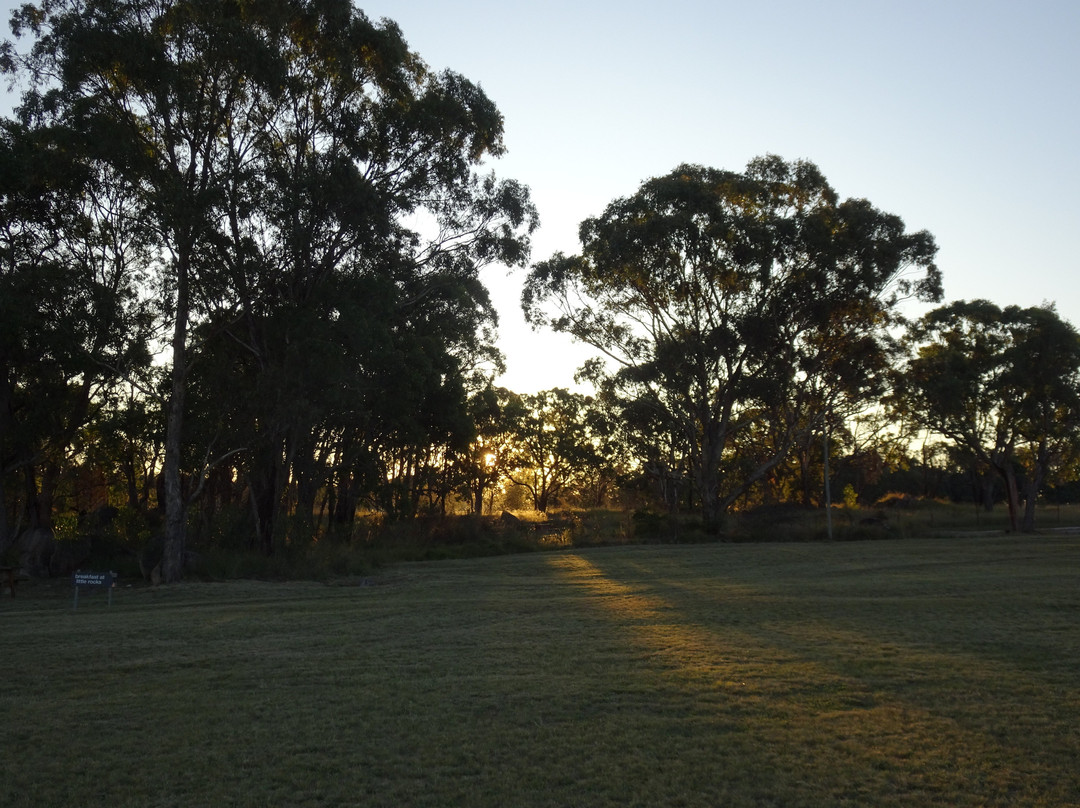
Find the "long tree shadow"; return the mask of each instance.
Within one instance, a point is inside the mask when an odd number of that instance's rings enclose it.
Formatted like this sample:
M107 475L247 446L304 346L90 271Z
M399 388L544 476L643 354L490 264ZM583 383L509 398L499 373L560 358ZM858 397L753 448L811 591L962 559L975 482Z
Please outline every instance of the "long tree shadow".
M874 603L870 593L861 613L845 610L832 589L817 599L728 575L709 575L684 567L661 571L620 558L617 562L602 554L552 556L553 570L584 593L586 603L601 613L636 649L640 666L654 675L662 688L685 695L699 715L708 714L736 731L727 737L757 770L772 771L772 781L761 784L760 800L812 802L824 792L837 804L1077 805L1080 783L1070 763L1080 751L1080 703L1073 678L1034 675L1031 666L1000 658L1003 650L948 647L935 635L935 625L948 625L955 636L972 617L960 611L929 626L909 625L919 612L906 603L911 615L895 614L903 606L894 598Z

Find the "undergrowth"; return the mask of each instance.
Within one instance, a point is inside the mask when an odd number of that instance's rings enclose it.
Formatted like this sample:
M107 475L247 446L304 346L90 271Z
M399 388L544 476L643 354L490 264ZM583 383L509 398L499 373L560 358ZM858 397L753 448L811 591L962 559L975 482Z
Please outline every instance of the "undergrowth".
M242 518L219 520L223 528L209 535L193 523L189 542L188 575L202 580L322 580L369 576L387 565L402 562L483 557L554 549L647 544L669 544L790 542L808 543L829 541L830 532L825 510L775 504L730 514L719 534L706 531L696 513L673 513L644 509L633 511L602 509L557 511L552 513L518 512L490 516L450 515L391 521L377 514L360 517L353 524L312 541L303 539L305 527L286 521L272 554L266 556L251 549ZM889 497L868 508L838 506L832 509L831 540L836 541L865 541L1004 532L1008 522L1004 507L988 512L970 506L906 497ZM150 580L160 554L160 535L153 524L122 511L111 529L98 529L82 564L90 568L111 569L128 580L140 577ZM1080 523L1080 507L1052 506L1040 509L1036 525L1044 532Z

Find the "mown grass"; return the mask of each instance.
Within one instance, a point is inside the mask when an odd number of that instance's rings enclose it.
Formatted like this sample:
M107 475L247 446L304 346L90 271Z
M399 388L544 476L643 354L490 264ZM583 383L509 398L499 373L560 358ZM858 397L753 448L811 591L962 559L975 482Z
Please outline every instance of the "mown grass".
M1080 536L995 537L861 542L609 547L399 565L369 577L330 584L237 582L120 588L109 608L101 594L82 598L73 612L69 587L35 582L0 604L0 709L5 725L0 766L0 806L934 806L1080 806Z

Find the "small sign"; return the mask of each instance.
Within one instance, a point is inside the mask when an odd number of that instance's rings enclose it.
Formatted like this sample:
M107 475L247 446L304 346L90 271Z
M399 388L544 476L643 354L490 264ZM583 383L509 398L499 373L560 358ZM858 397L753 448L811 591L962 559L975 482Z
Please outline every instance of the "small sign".
M108 602L111 607L111 600L112 590L115 584L116 573L112 572L102 573L77 571L73 573L74 597L74 604L73 608L77 608L79 591L79 587L106 588L108 592Z
M79 571L74 573L74 582L75 586L112 586L112 573L92 573Z

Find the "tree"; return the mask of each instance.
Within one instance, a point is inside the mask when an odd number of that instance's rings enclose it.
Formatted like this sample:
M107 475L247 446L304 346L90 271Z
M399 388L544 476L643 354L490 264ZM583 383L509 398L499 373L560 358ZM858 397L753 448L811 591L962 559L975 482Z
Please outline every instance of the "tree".
M53 495L74 442L102 402L127 374L139 375L149 363L147 348L152 317L136 289L145 265L145 233L128 200L129 187L106 166L84 164L73 159L68 147L73 133L63 128L39 125L29 110L22 120L0 123L0 504L0 551L16 537L5 521L12 504L3 480L17 470L24 482L21 512L29 529L41 535L35 541L51 540Z
M370 345L398 337L402 328L423 321L447 323L439 350L462 365L494 316L477 272L487 262L523 263L537 216L523 185L478 174L484 160L502 153L502 117L480 88L452 72L432 73L410 49L393 22L372 23L346 0L246 3L229 0L48 0L16 11L13 30L32 34L36 41L26 55L5 47L3 67L32 79L23 104L85 135L76 145L87 161L112 166L126 178L154 237L161 308L169 333L170 372L163 468L166 518L163 578L169 582L182 576L188 501L184 476L204 481L215 463L244 452L258 547L271 551L274 522L292 462L302 448L310 451L317 415L329 406L310 385L299 396L289 374L318 375L322 352L299 353L297 325L316 323L315 339L341 335L333 324L349 306L334 293L377 290L382 310L369 303ZM192 448L186 423L192 368L228 341L255 397L249 409L249 429L233 430L231 445ZM336 343L331 362L358 358ZM325 379L327 389L350 383ZM461 335L462 322L472 329L468 340Z
M954 302L931 311L911 327L906 339L912 355L896 375L894 409L952 441L959 449L971 453L983 467L995 470L1005 485L1011 529L1029 531L1034 528L1034 509L1039 489L1053 469L1074 453L1080 441L1080 337L1073 326L1059 317L1052 307L1001 307L984 300ZM1021 522L1019 469L1022 473L1026 505Z
M260 425L246 452L259 547L270 552L276 515L293 461L349 372L384 364L381 358L347 350L358 343L345 329L363 328L361 341L396 359L370 406L396 423L391 464L404 473L394 478L407 489L390 504L395 514L415 513L421 478L429 477L433 443L463 441L461 412L470 369L480 355L491 354L494 313L477 273L490 262L522 264L536 217L524 186L476 172L482 160L502 153L502 120L495 105L477 87L455 73L431 74L391 25L376 26L341 3L311 3L296 25L276 33L286 68L283 93L260 98L261 127L274 137L252 139L232 160L247 176L230 207L232 242L249 244L249 253L232 268L239 312L225 324L224 337L246 350L256 390L252 421ZM405 223L409 219L427 220L430 230ZM339 323L348 309L354 320L343 328Z
M245 120L243 113L253 83L250 66L273 64L269 49L238 4L175 0L102 0L85 3L60 1L24 6L12 16L15 36L28 32L36 39L29 52L20 57L8 42L4 56L8 72L19 70L33 81L23 100L24 109L40 109L83 137L78 146L86 160L116 167L136 192L141 216L154 231L154 247L167 258L159 263L162 308L169 326L170 372L163 468L165 503L164 580L175 581L183 574L187 507L182 484L185 401L192 357L188 337L192 318L220 286L217 274L221 265L213 247L221 245L222 186L219 181L232 131Z
M644 183L635 195L611 203L601 216L581 223L582 253L571 257L559 254L532 267L521 302L530 322L572 335L601 351L608 363L593 365L595 381L641 415L643 407L653 411L652 425L679 435L708 530L719 531L725 510L787 455L798 433L819 426L828 409L842 399L858 400L874 393L888 364L887 326L897 319L896 305L909 295L930 301L940 297L940 275L932 260L937 248L928 232L906 233L902 220L856 198L841 202L815 165L770 156L753 160L742 174L688 165ZM746 469L734 469L733 441L754 427L772 440Z
M516 423L511 472L507 475L511 482L524 488L531 494L535 511L544 513L565 494L573 491L587 469L597 466L600 449L594 440L589 425L587 410L592 403L589 397L560 387L521 397L525 411Z
M512 471L511 467L516 427L526 413L521 397L504 388L493 386L489 384L469 398L469 410L476 432L467 450L460 457L463 476L461 489L474 514L479 515L485 513L485 502L490 502L501 481Z

